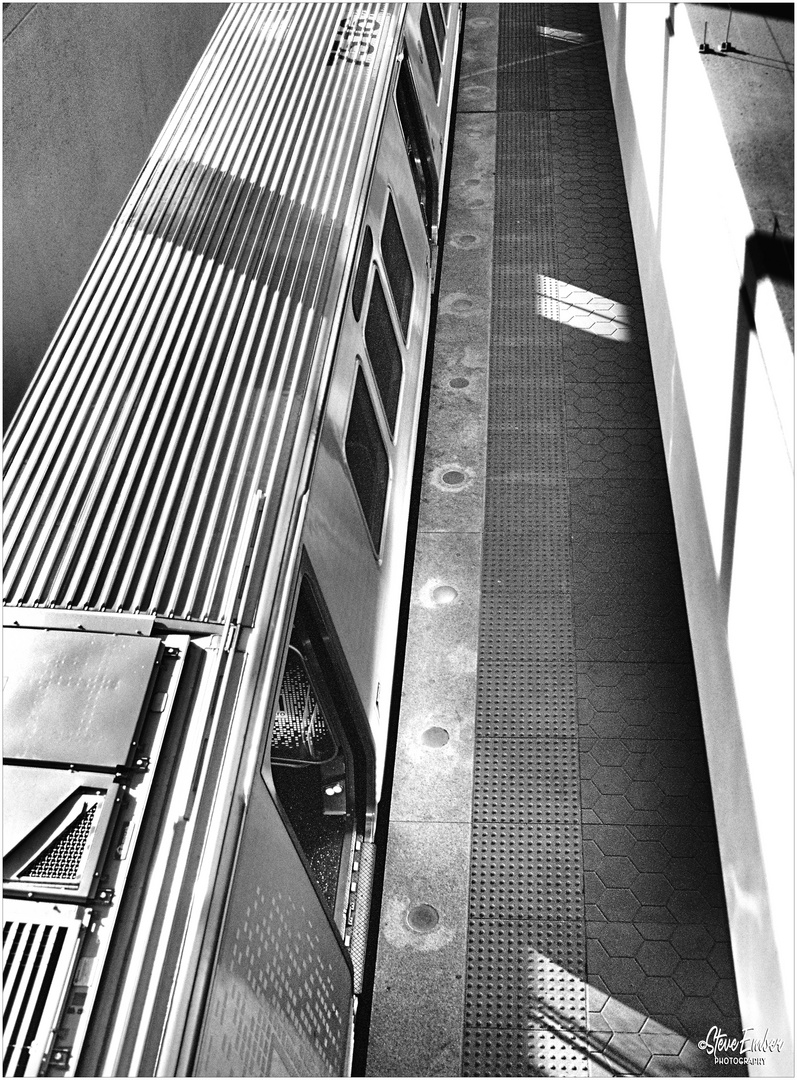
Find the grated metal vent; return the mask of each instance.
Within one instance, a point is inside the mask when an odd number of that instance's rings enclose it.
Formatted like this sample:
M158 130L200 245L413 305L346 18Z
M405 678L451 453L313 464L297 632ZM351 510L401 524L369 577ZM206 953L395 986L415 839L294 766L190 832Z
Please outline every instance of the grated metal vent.
M338 747L315 694L301 656L295 649L291 648L288 653L271 740L272 761L281 764L319 764L333 760L337 754Z
M66 927L6 920L4 924L3 945L4 998L3 1024L4 1028L3 1065L4 1075L24 1076L38 1043L38 1053L42 1050L40 1027L49 996L54 987L54 979L67 935Z
M67 883L79 879L92 832L92 823L99 805L97 801L84 809L79 816L46 852L25 869L23 876L27 878L45 879Z
M373 843L362 842L357 854L358 867L356 881L356 900L349 942L349 949L354 971L354 989L357 994L362 993L366 955L371 898L376 857L376 847Z

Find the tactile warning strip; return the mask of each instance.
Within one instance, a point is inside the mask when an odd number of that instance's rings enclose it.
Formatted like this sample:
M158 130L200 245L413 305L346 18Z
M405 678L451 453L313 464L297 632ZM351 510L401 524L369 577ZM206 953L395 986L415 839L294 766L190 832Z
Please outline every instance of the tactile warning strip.
M479 922L474 924L474 937L477 944L476 955L469 963L469 984L467 996L476 1008L480 1026L495 1028L519 1027L532 1028L543 1026L545 1020L557 1014L564 1022L582 1023L586 1004L586 991L583 981L571 973L584 967L586 950L583 927L576 923L566 923L560 920L546 924L531 922L499 923ZM494 993L494 986L500 986L500 994Z
M504 1029L466 1029L464 1044L464 1059L468 1064L468 1075L505 1077L510 1076L559 1076L576 1078L590 1076L588 1060L583 1047L584 1039L583 1026L565 1025L555 1014L537 1029L512 1028Z
M585 1058L574 1043L587 1024L585 907L580 826L580 774L576 704L576 659L572 601L572 564L567 483L567 410L561 335L555 315L559 297L553 218L552 162L543 38L536 36L529 54L529 27L544 25L543 5L502 5L499 55L496 195L487 469L474 766L468 948L463 1065L464 1075L587 1075Z
M463 1075L569 1076L718 1074L697 1044L713 1024L740 1030L715 826L650 358L597 5L505 4L500 10L488 437L473 782Z
M577 737L579 730L576 715L576 675L572 663L557 661L542 663L538 660L526 661L508 664L485 660L478 670L478 693L482 704L477 732L480 737Z
M480 738L475 750L473 820L520 822L533 821L537 828L542 828L544 822L573 819L579 812L579 757L575 740L555 738L504 738L495 739Z
M471 885L469 903L470 919L502 921L507 925L516 920L539 919L551 924L561 919L572 926L563 928L563 933L577 933L584 917L583 872L580 829L577 820L564 823L474 823L472 829ZM474 1015L472 1021L478 1024L479 1018Z

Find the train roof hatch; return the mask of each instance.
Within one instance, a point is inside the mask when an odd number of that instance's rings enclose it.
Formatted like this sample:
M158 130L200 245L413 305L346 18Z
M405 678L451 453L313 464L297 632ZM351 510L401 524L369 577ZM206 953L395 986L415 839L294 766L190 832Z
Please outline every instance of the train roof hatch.
M4 630L3 706L4 710L4 757L115 768L126 763L149 696L161 645L158 639L53 630L18 628Z
M4 630L4 879L7 886L24 885L49 892L91 893L112 812L116 782L141 763L137 750L139 731L150 701L162 645L160 640L91 633L16 628Z

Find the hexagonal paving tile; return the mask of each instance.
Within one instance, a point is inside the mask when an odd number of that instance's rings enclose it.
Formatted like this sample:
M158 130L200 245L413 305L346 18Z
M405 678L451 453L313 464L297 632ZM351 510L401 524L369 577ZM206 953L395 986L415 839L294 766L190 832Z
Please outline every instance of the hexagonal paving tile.
M637 954L637 960L644 971L649 975L659 975L664 976L671 975L675 970L679 962L679 957L669 941L645 941Z
M704 890L675 890L667 903L668 908L679 922L697 921L703 919L715 919L721 916L724 909L724 893L717 887L721 882L712 883L707 881L708 888Z
M685 1069L682 1061L678 1055L673 1055L653 1053L644 1071L644 1075L649 1076L664 1076L681 1077L685 1075L694 1075L691 1073L687 1073Z
M610 921L630 921L638 911L640 906L639 901L629 889L621 888L606 888L595 902L606 919Z
M621 740L595 740L589 741L583 740L582 744L588 756L594 759L599 765L612 766L621 766L628 757L628 752Z
M698 1040L704 1037L712 1025L724 1020L723 1014L718 1015L717 1007L712 997L705 995L687 994L679 1010L679 1017L683 1025L692 1036Z
M514 315L515 302L545 346L533 346L540 386L527 394L507 385L506 445L514 438L534 448L534 478L554 476L569 459L574 547L570 577L561 581L572 597L576 643L580 662L578 718L581 732L600 737L579 745L584 898L590 918L587 928L588 1007L594 1036L591 1074L616 1074L621 1062L633 1073L677 1073L688 1059L683 1017L692 1025L729 996L723 975L731 962L725 941L713 929L719 922L721 883L706 803L707 775L693 753L702 735L694 678L687 664L664 664L662 660L690 659L682 594L678 593L677 560L640 291L605 66L592 66L592 49L553 51L547 58L546 94L562 108L587 91L595 108L575 110L550 130L554 168L534 181L538 205L514 236L496 239L506 257L517 257L553 216L558 269L544 269L560 283L546 300L545 319L533 316L519 276L510 275L501 317ZM580 547L579 535L609 532L618 533L620 557L596 558L596 546ZM635 485L632 499L607 501L611 483L619 490ZM643 634L654 640L649 656L639 649ZM564 355L549 364L554 338ZM671 652L658 648L658 640L678 642ZM566 4L557 19L575 18ZM550 431L562 439L555 454ZM633 746L624 735L644 735ZM519 639L529 629L518 619ZM558 397L547 392L557 379ZM553 310L562 322L550 326ZM598 41L598 19L590 14ZM623 561L623 548L636 558ZM518 335L512 347L525 349ZM618 340L627 329L632 340Z
M651 976L646 979L643 989L640 993L648 1015L662 1019L666 1016L678 1015L684 1001L684 992L671 976Z
M637 930L646 941L670 941L677 925L670 915L670 921L657 922L640 919L635 923Z
M639 1035L653 1053L668 1055L679 1054L687 1041L687 1037L682 1034L671 1031L668 1027L649 1017L645 1022Z
M645 941L634 923L618 922L612 923L587 923L587 935L588 947L594 941L599 943L607 956L635 957Z
M717 984L718 976L711 966L700 960L687 959L679 961L673 976L683 991L685 995L692 997L709 995Z
M616 1032L610 1040L605 1050L605 1057L612 1067L615 1075L639 1075L643 1072L651 1057L651 1053L646 1044L637 1033L629 1032Z
M629 1032L636 1033L641 1030L646 1018L639 1010L624 1004L616 997L608 997L601 1010L601 1015L612 1031L617 1032Z
M682 959L705 959L715 946L714 938L703 925L680 925L673 932L671 939L672 946ZM718 970L718 974L724 973Z
M613 888L631 886L637 882L637 872L631 860L622 856L611 856L602 858L595 870L596 875L604 886Z
M712 1000L722 1016L732 1018L734 1023L739 1026L739 1007L735 977L719 979L712 993Z
M621 794L629 788L629 779L627 774L621 767L602 766L592 774L592 782L602 794Z
M638 873L630 883L631 889L641 904L652 906L665 906L674 889L665 874L656 873Z
M638 810L656 810L662 801L662 792L654 782L635 781L626 783L624 794L631 806Z

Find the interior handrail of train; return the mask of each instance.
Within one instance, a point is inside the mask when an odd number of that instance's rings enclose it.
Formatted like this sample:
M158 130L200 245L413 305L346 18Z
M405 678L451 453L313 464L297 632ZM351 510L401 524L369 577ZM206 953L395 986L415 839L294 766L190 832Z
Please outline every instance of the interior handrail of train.
M412 485L460 40L460 4L286 3L230 5L96 256L7 432L5 444L4 1071L8 1076L341 1076L351 1072L357 1005L363 981L377 818L384 774Z

